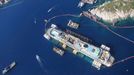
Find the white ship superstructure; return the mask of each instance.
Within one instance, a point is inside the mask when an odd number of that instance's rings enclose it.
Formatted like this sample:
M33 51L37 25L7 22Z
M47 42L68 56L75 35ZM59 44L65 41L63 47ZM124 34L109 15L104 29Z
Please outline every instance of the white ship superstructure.
M104 45L100 46L102 47L97 47L89 43L83 41L79 39L79 38L67 33L66 33L63 31L59 29L58 29L56 25L52 24L51 26L52 27L48 29L44 35L45 38L51 41L53 41L53 40L57 41L57 44L61 44L59 45L65 49L71 50L72 53L76 55L79 53L82 54L82 58L83 56L87 56L85 57L92 60L92 66L97 67L95 68L101 69L99 68L103 65L108 67L112 66L112 65L114 61L114 59L111 55L109 51L110 51L110 48Z

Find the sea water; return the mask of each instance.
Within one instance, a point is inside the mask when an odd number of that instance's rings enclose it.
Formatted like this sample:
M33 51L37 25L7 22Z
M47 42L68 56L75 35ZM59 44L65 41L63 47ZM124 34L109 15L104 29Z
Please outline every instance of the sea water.
M74 14L79 14L81 11L81 9L77 8L78 0L27 0L23 0L23 3L20 4L0 11L0 69L2 69L12 61L16 61L17 63L16 67L7 74L12 75L133 75L133 66L134 64L132 59L119 64L114 65L113 67L108 68L103 66L99 72L96 68L92 67L90 63L85 61L82 59L68 52L67 51L63 57L62 57L53 52L52 48L54 45L43 37L45 31L44 20L56 15L69 13ZM110 50L111 55L115 57L115 61L119 61L117 60L123 59L134 54L134 45L131 43L113 34L98 24L84 17L82 18L65 17L61 17L50 21L52 22L48 24L54 23L58 25L60 29L65 29L67 28L91 39L96 46L101 46L99 45L104 44L110 47L111 51ZM133 35L134 29L112 29L115 31L132 40L134 40L134 33ZM77 30L72 29L67 27L68 18L69 19L73 19L77 20L80 24L80 28ZM35 57L36 54L39 54L45 62L41 62L44 63L44 67L47 71L47 73L44 73L44 72L39 65ZM47 13L47 10L53 6L57 5L53 11L50 12L52 13ZM35 25L34 21L36 17L36 23Z

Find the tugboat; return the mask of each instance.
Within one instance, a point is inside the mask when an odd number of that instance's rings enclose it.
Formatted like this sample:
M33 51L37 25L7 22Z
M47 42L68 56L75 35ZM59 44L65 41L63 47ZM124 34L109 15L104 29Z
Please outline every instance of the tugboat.
M74 22L71 20L70 19L67 25L68 26L75 29L78 29L79 25L79 24Z
M63 56L64 55L64 51L56 47L53 47L53 51L60 55L61 56Z
M6 67L2 70L2 74L4 75L11 70L16 66L16 62L15 61L13 62L8 66Z

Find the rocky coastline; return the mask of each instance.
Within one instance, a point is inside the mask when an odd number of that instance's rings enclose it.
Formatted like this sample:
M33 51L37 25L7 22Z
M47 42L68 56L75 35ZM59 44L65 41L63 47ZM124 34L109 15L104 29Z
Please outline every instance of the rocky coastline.
M119 21L124 20L128 18L134 18L134 7L133 3L134 5L134 0L114 0L106 2L101 5L100 5L97 7L90 10L90 13L95 16L96 16L106 22L114 24Z

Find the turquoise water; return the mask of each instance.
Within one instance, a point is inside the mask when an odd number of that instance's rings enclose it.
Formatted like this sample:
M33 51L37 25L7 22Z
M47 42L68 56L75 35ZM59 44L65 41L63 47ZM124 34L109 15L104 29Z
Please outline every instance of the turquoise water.
M124 62L116 65L110 68L104 67L99 71L93 67L92 67L90 63L83 60L83 59L79 58L68 52L65 52L65 55L62 57L57 54L53 52L52 48L54 45L43 37L45 29L44 23L44 19L47 19L55 15L63 14L66 13L79 14L82 10L78 8L77 7L78 0L37 0L19 0L23 2L21 4L21 2L17 4L13 3L13 6L3 9L0 10L0 70L10 63L11 62L15 60L17 62L17 66L11 71L6 75L94 75L126 75L133 75L133 67L134 63L133 59ZM131 43L113 34L102 27L98 24L84 17L80 18L68 17L61 17L56 19L51 22L56 24L63 30L67 28L71 30L89 38L94 42L91 42L99 47L102 43L107 45L107 46L111 47L111 54L115 57L116 61L123 59L129 56L133 56L134 54L134 45ZM113 30L132 40L134 40L134 33L133 35L134 29L111 29ZM73 19L78 21L81 25L79 29L77 30L71 29L65 26L67 25L68 19ZM43 68L41 68L35 57L37 53L41 58L43 64ZM47 13L47 10L53 6L55 6L55 10L54 8L50 13ZM34 21L36 17L36 23L35 25Z

